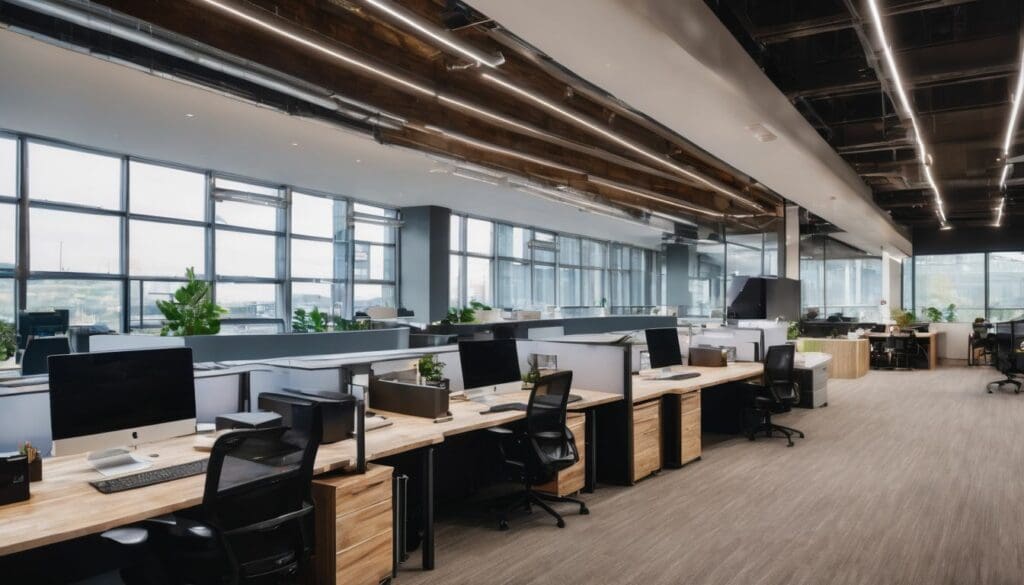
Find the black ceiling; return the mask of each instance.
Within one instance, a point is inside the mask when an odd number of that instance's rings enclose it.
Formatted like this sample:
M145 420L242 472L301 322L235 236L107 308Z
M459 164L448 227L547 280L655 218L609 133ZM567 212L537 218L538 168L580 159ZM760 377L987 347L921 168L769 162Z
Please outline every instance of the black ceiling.
M938 217L912 138L870 64L879 49L865 0L706 0L764 71L816 129L873 189L876 202L900 224L921 228L938 228ZM1022 0L879 0L895 59L934 161L933 171L944 197L946 213L953 227L992 225L1000 197L998 187L1002 144L1010 115L1010 104L1020 65L1023 4ZM1018 215L1024 224L1024 164L1008 183L1006 215L1009 223ZM1018 133L1010 156L1024 153L1024 133Z

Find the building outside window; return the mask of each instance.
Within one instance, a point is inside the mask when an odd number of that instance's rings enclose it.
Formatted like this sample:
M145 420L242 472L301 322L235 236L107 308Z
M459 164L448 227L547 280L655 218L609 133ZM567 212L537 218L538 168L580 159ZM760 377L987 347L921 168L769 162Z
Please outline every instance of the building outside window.
M342 197L222 175L217 173L100 152L39 139L0 134L0 319L12 321L19 308L30 310L70 309L71 325L105 325L116 331L158 331L164 318L155 306L158 300L168 299L184 281L186 268L194 268L198 278L213 282L215 301L228 310L221 332L275 332L287 328L293 308L317 308L343 317L373 305L395 305L398 214L397 210L357 203ZM19 250L19 229L28 228L27 249ZM19 282L15 268L25 261L28 277ZM27 197L27 213L22 217L18 202ZM22 156L26 173L21 177Z

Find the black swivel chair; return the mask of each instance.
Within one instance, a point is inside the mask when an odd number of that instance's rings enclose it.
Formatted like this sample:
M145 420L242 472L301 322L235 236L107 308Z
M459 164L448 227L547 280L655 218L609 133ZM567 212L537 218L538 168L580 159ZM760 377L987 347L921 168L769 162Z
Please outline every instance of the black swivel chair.
M168 516L145 521L145 530L122 529L123 533L112 531L103 536L120 543L140 547L148 543L157 559L161 574L154 582L151 575L139 578L138 573L125 573L127 583L164 582L198 584L286 583L295 582L313 550L311 485L314 463L322 433L320 410L311 403L310 428L292 429L284 427L231 432L220 437L213 446L207 471L203 503L196 514Z
M988 383L986 387L988 393L993 393L993 385L1000 388L1004 385L1012 385L1015 393L1019 394L1023 383L1015 377L1024 373L1018 360L1018 356L1015 351L1013 333L1012 334L1013 323L999 323L997 329L993 342L995 366L1006 378Z
M748 439L753 441L758 433L764 432L766 437L771 437L777 432L786 437L790 448L794 445L791 435L795 434L802 438L806 437L804 433L792 428L774 424L771 418L774 413L789 411L793 405L799 403L800 397L799 388L793 377L795 348L792 344L769 347L764 363L765 384L761 390L755 393L749 413L750 417L747 432Z
M21 361L21 369L22 375L48 374L48 358L53 355L63 355L71 353L70 345L68 337L39 337L31 339L28 343Z
M499 516L499 529L508 530L508 513L521 507L532 512L532 505L536 504L556 519L558 527L565 527L564 518L546 502L562 502L577 504L581 515L589 514L589 510L583 502L577 499L553 495L536 491L532 487L551 481L558 472L571 466L580 460L573 435L566 426L566 410L571 387L572 371L566 371L543 376L537 381L531 393L527 407L525 425L516 431L500 427L489 430L500 436L500 450L504 466L524 485L524 490L515 494Z

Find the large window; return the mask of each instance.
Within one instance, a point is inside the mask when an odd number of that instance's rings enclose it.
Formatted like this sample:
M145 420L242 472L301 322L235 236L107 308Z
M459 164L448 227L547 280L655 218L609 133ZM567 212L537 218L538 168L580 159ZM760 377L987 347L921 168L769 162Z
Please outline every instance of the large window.
M955 304L958 321L968 321L985 316L985 253L971 254L920 256L914 257L915 269L915 308L918 318L923 319L925 310L931 306L943 311L950 304Z
M994 321L1002 321L1019 318L1024 312L1024 253L1018 252L999 252L989 254L989 287L988 318ZM957 315L962 321L965 317Z
M360 312L373 307L395 307L397 303L396 278L397 269L396 264L397 253L396 248L398 219L396 211L358 203L354 203L352 217L353 233L352 244L354 248L353 261L353 309Z
M836 315L861 321L872 322L887 319L888 315L880 314L882 294L882 258L868 255L862 251L837 240L824 236L803 236L800 243L801 306L803 315L823 319Z
M376 305L394 305L397 294L397 211L325 194L292 191L286 187L62 145L40 140L0 135L0 319L12 320L19 309L69 308L73 325L103 324L115 329L158 331L162 319L155 302L168 299L184 280L186 268L193 267L198 277L213 282L215 300L229 310L222 332L279 331L295 307L313 308L348 317L356 310ZM27 259L24 299L18 297L17 269L23 257ZM19 250L22 221L30 237L25 250ZM22 218L17 205L23 195L28 201L28 213ZM20 152L25 152L25 177L20 175Z
M660 255L652 250L527 227L456 215L452 215L450 242L450 304L460 306L475 300L505 308L543 310L549 307L606 307L615 312L644 311L659 303L661 296Z

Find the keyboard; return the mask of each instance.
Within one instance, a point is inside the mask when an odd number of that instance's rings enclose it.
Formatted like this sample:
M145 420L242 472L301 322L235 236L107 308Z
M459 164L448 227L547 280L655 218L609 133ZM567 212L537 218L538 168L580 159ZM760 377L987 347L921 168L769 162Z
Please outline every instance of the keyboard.
M653 379L661 381L666 380L684 380L698 377L702 374L699 372L681 372L677 373L657 374Z
M182 464L144 471L143 472L90 482L100 493L109 494L145 487L157 484L202 474L206 472L208 459L203 459Z
M525 411L528 406L524 403L507 403L505 404L497 404L492 406L486 410L481 412L481 414L498 413L512 411Z

